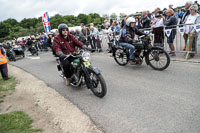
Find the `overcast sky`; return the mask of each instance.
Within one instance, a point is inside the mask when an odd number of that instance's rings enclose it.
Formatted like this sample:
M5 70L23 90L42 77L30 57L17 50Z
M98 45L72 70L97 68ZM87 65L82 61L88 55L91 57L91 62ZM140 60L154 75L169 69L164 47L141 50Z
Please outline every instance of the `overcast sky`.
M48 12L51 17L57 13L58 13L62 15L77 15L80 13L88 14L91 13L98 13L101 15L106 14L110 15L111 13L115 13L119 16L119 13L124 13L129 14L134 13L138 11L149 10L152 12L156 7L160 7L161 9L166 8L168 8L169 3L174 5L174 7L179 6L184 6L187 0L0 0L0 22L9 18L13 18L19 21L23 19L23 18L27 18L40 17L46 11ZM200 3L200 0L196 0Z

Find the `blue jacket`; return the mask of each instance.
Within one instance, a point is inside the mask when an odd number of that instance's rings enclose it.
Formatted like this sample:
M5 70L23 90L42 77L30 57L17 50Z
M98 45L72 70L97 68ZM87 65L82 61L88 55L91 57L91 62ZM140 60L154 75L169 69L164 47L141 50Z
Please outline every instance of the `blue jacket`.
M115 35L119 35L120 33L120 27L121 26L117 25L115 26L114 27Z

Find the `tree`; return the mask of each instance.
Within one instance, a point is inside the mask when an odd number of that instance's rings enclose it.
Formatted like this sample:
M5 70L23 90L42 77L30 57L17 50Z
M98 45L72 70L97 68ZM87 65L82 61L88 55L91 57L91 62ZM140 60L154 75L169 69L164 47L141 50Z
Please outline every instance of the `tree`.
M24 28L26 28L35 27L38 21L36 18L27 18L29 19L24 18L24 19L20 21L20 26Z
M38 17L40 18L26 18L22 19L19 23L17 20L10 18L2 22L0 22L0 41L2 41L8 39L13 39L13 37L18 37L30 35L35 35L44 31L44 27L42 21L42 17ZM62 23L66 23L69 27L75 26L79 26L81 24L79 23L84 23L87 27L90 23L94 23L96 26L103 23L104 19L109 19L109 17L108 15L104 15L104 17L102 17L97 13L91 13L87 15L85 14L79 14L77 17L72 15L68 15L64 16L57 14L50 18L50 23L51 29L59 28L58 27L58 25ZM116 15L115 13L114 17Z
M116 20L117 20L117 15L114 13L113 12L110 16L111 19Z
M11 26L15 26L19 24L17 21L17 20L10 18L6 20L3 22Z
M8 24L4 22L0 22L0 38L3 38L9 35L9 28L10 28L9 24Z
M119 15L120 19L121 21L123 19L125 14L124 13L120 13L120 17Z
M107 14L103 14L102 17L107 20L109 20L109 15Z
M81 23L87 24L88 22L88 16L84 14L80 14L76 17L78 17L78 22Z
M102 24L101 18L95 18L93 21L94 25L97 25Z

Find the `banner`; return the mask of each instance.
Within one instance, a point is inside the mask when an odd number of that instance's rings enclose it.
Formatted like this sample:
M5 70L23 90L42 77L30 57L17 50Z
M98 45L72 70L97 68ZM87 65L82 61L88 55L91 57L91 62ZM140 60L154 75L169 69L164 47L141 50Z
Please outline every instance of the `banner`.
M179 31L181 34L182 35L184 35L185 29L185 27L181 27L180 26Z
M168 38L170 36L172 29L165 29L165 32Z
M195 26L194 24L194 27L197 33L198 32L200 31L200 24L196 24Z
M50 22L48 12L45 12L42 17L42 20L45 31L47 33L51 32Z

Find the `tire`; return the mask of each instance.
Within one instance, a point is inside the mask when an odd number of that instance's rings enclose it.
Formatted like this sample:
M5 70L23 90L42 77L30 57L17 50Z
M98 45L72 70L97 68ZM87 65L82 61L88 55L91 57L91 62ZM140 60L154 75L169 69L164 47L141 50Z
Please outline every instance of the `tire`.
M128 58L126 53L123 48L116 48L113 53L114 58L117 63L118 64L122 66L126 66L124 65L128 64Z
M89 76L90 80L90 88L94 95L100 98L104 97L106 95L107 91L107 87L104 79L102 75L100 74L96 74L95 72L91 71L90 74L90 78ZM99 90L101 91L97 90L99 85L101 86L101 90ZM93 78L95 77L96 79Z
M146 58L146 63L152 67L153 69L161 71L165 69L169 66L170 62L170 58L167 52L162 48L156 47L158 48L153 48L147 53Z

